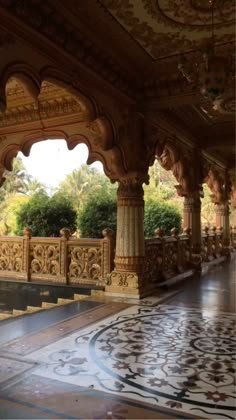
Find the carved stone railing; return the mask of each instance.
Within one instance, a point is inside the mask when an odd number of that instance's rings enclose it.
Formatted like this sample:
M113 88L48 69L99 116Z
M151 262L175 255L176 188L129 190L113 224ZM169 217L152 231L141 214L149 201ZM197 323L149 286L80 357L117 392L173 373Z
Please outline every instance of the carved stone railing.
M70 233L68 229L61 229L61 238L53 238L31 237L31 229L25 228L23 237L0 237L0 277L21 278L32 282L38 281L77 285L82 284L88 284L105 285L106 276L113 270L114 252L114 241L111 229L104 229L103 233L104 239L78 239L70 238Z
M171 236L164 236L164 233L162 229L157 229L155 232L155 238L145 240L145 249L146 255L145 255L144 278L150 284L159 283L170 278L182 273L190 268L191 264L191 240L190 231L186 230L183 234L179 235L177 229L173 228L171 231Z
M205 227L202 234L202 258L204 262L209 262L217 258L218 258L224 254L223 250L222 233L222 228L217 229L216 227L208 228L210 227Z

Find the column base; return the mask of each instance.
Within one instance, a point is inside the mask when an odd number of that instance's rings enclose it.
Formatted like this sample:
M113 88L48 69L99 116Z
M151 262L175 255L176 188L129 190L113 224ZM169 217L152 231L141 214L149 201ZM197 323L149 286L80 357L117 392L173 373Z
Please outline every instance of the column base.
M142 279L142 275L141 273L122 271L113 271L109 276L109 281L105 288L106 295L110 295L120 297L138 298L142 297L143 293Z
M191 264L190 262L191 268L192 268L197 271L201 271L202 261L202 255L200 253L192 252L191 259Z

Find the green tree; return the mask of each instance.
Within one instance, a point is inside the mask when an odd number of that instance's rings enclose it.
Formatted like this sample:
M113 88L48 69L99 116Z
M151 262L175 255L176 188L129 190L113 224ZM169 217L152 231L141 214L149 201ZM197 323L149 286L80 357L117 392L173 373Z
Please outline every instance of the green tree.
M105 228L111 228L116 234L116 218L117 208L116 199L107 194L102 195L98 194L90 195L90 196L80 212L78 218L78 226L80 231L80 235L83 237L102 238L102 230Z
M12 171L5 171L4 175L5 179L4 183L0 189L0 235L8 235L13 234L16 228L16 212L20 204L24 203L28 201L30 195L37 191L42 190L44 188L41 183L40 183L28 174L26 169L21 159L16 157L13 162L13 166Z
M166 235L170 235L170 230L175 226L180 232L181 228L181 216L178 210L172 205L162 202L157 202L152 199L148 199L145 204L144 221L144 225L145 237L149 237L149 238L154 236L154 231L158 228L162 228Z
M105 194L115 196L116 188L109 180L104 173L100 172L95 168L92 168L87 165L83 164L80 168L75 170L70 174L66 176L65 180L61 182L58 188L58 192L60 192L69 198L70 198L73 203L76 210L79 210L87 201L91 195L99 193L101 195Z
M0 236L10 235L14 234L13 233L16 229L16 213L18 209L22 204L27 202L29 199L29 197L25 195L15 194L10 194L6 199L6 200L0 203Z
M149 170L149 185L144 185L144 193L145 201L148 201L150 199L160 202L164 202L173 205L181 212L183 207L183 198L178 196L175 186L176 186L177 182L174 176L171 171L168 171L161 167L158 161L156 160L153 165Z
M21 206L17 213L16 222L17 225L15 234L22 235L23 228L27 227L31 228L34 236L59 236L60 229L64 227L69 228L73 233L76 229L76 221L77 215L70 201L62 196L61 194L56 194L52 197L50 197L44 192L40 192L32 196L29 201Z

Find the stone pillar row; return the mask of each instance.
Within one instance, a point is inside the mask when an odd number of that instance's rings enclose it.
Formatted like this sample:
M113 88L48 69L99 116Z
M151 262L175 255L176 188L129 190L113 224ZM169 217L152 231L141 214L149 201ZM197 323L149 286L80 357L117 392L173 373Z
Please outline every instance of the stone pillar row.
M140 297L148 292L148 285L143 283L143 270L145 258L144 217L143 181L134 177L131 177L120 180L117 192L117 232L116 243L115 270L111 273L109 283L106 287L106 293L118 296ZM184 197L183 222L183 228L191 228L192 254L192 264L195 269L200 270L202 261L201 252L202 245L201 230L201 205L200 192L196 191ZM223 228L223 241L224 247L229 247L230 241L229 210L229 206L226 204L216 204L216 225Z

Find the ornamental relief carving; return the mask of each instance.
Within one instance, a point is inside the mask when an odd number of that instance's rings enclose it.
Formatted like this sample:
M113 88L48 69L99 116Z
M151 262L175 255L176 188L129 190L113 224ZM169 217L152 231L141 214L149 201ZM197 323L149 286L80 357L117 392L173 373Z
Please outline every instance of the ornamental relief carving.
M7 110L5 113L0 115L0 127L12 126L13 125L24 124L29 122L38 121L42 119L51 118L69 115L77 114L81 112L81 108L77 101L73 100L60 102L55 100L51 103L45 101L40 103L39 108L33 104L26 106L21 107Z
M212 201L216 204L220 204L223 203L228 200L229 191L229 187L230 185L226 183L225 175L218 171L215 167L211 167L207 175L204 180L211 192Z
M194 160L193 156L188 159L178 147L168 141L157 145L156 152L157 158L161 166L168 171L171 170L176 179L180 183L176 187L177 191L180 196L189 196L197 194L197 196L200 192L200 186L198 181L198 174L194 170L193 164Z
M69 271L69 276L70 282L76 282L80 279L90 280L95 281L100 279L101 273L101 247L92 247L74 246L70 245L68 249Z
M59 276L60 270L60 257L59 244L54 245L50 244L34 244L30 243L30 249L31 263L30 267L32 275L42 275Z
M13 242L1 242L0 245L0 271L7 271L20 272L22 271L23 257L23 244L21 243Z

